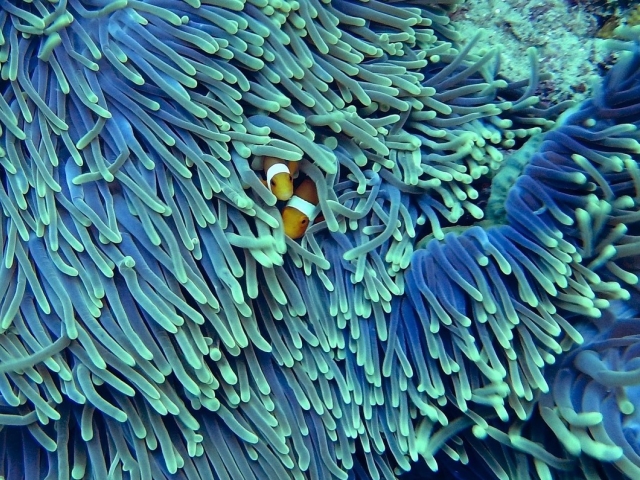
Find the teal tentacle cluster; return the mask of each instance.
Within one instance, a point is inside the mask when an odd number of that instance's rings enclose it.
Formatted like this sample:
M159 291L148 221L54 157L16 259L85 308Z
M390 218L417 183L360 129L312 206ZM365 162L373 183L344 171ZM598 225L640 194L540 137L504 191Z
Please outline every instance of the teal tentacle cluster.
M473 54L481 33L461 47L459 34L449 20L459 0L34 0L26 2L7 0L0 12L0 474L6 478L142 479L395 478L422 457L434 471L445 457L466 463L485 438L508 449L527 450L540 473L577 463L575 449L554 456L517 428L531 420L536 404L551 410L548 366L584 339L573 318L599 316L614 301L627 300L638 279L635 263L638 186L635 97L637 58L611 72L601 94L549 134L529 164L501 171L505 152L552 128L566 104L542 108L534 94L540 76L533 51L531 79L513 82L498 76L498 51ZM299 177L313 180L322 216L298 242L285 236L280 203L263 182L262 161L267 157L298 163ZM505 198L489 194L504 182L514 186ZM563 418L544 416L553 433ZM505 424L517 429L505 441Z
M449 233L442 242L432 241L415 253L404 279L407 285L406 311L398 316L398 328L406 344L421 327L437 336L425 348L441 366L449 383L442 389L468 418L459 425L463 436L498 478L635 478L639 473L636 408L633 400L638 384L636 369L637 319L627 319L637 313L638 265L638 132L637 94L639 57L634 45L625 45L631 50L624 53L595 96L563 119L560 125L545 135L533 155L515 157L494 180L496 191L489 217L504 224L483 228L475 225L459 235ZM429 436L433 434L434 422L425 418L421 427ZM432 449L425 441L426 460L434 462ZM499 205L504 189L501 181L510 185L503 205ZM411 364L420 365L419 355L412 352ZM422 371L428 374L435 369L428 364Z

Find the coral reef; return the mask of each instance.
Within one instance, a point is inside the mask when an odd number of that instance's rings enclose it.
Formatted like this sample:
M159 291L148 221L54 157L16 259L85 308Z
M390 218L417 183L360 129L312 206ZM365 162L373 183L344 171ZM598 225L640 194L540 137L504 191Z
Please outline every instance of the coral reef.
M479 52L481 48L500 48L504 52L501 65L501 75L510 78L521 78L529 74L525 51L530 47L535 47L545 66L544 71L552 77L542 83L539 93L543 101L557 102L568 99L579 101L589 98L592 92L592 85L598 78L597 64L603 61L608 53L603 40L595 35L599 28L601 19L591 8L591 2L575 3L563 0L467 0L452 17L464 38L471 38L479 26L487 31L485 40L476 47Z
M7 479L138 479L397 478L421 458L431 470L482 460L499 478L545 478L568 471L636 474L635 425L619 427L618 412L633 423L634 373L615 373L634 366L634 346L606 343L635 338L633 323L593 323L617 303L628 301L638 280L640 173L636 162L640 55L624 55L593 100L555 120L570 104L540 105L535 93L540 78L535 51L529 49L530 79L500 79L498 51L472 53L482 34L465 42L449 19L459 0L148 0L4 1L0 16L0 226L0 474ZM296 192L305 181L314 185L320 215L298 242L285 234L283 206L264 180L264 158L297 163ZM600 392L593 404L568 405L586 389ZM617 378L615 398L602 390ZM523 148L505 160L502 152Z

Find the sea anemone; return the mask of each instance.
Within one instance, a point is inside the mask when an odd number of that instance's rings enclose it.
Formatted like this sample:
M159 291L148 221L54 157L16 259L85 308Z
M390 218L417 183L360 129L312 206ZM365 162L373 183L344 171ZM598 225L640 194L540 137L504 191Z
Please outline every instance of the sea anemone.
M511 412L526 421L539 395L548 391L544 367L583 339L568 319L575 314L597 317L614 300L629 298L621 283L635 284L638 279L624 260L635 255L635 237L618 225L636 225L639 176L635 162L635 109L623 92L634 92L638 57L610 73L601 95L548 135L531 162L510 161L499 174L504 152L551 128L566 104L539 109L534 93L539 76L534 51L530 81L509 81L498 77L498 53L471 54L482 33L462 47L448 16L459 0L356 1L280 0L37 0L4 2L0 17L0 240L4 258L0 273L0 472L7 478L234 478L393 478L422 456L433 470L439 450L457 460L466 458L458 434L492 432L494 417L506 423ZM300 177L314 181L322 216L298 242L285 236L279 204L254 167L265 156L299 164Z
M635 433L637 421L633 400L638 383L635 360L638 341L636 320L618 319L616 313L625 304L637 309L638 300L628 292L637 292L638 277L640 177L636 159L639 149L637 92L640 84L640 54L626 50L595 96L562 119L554 130L544 135L534 154L526 147L511 158L493 181L493 193L487 209L489 228L474 226L459 235L448 234L442 243L429 242L423 252L416 251L405 276L408 308L400 323L408 329L429 328L443 346L427 347L433 361L456 362L447 378L452 383L444 388L465 413L468 401L491 406L495 412L474 413L464 421L476 438L493 440L500 445L489 449L466 434L462 436L485 459L498 478L552 478L583 474L587 478L638 477L640 469ZM426 462L434 461L432 448L426 447ZM415 354L408 359L415 366L422 360ZM488 393L474 398L473 387ZM539 417L550 428L539 428ZM432 422L424 419L431 434ZM537 476L526 465L534 464ZM511 422L509 409L517 416ZM633 45L617 45L633 50Z

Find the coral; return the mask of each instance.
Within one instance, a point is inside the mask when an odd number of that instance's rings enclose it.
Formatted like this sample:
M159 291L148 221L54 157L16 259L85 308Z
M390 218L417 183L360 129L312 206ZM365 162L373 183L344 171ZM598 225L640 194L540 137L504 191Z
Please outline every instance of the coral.
M613 16L609 17L598 31L596 35L598 38L602 38L607 39L616 37L614 32L616 28L620 25L620 18Z
M568 99L583 101L591 96L591 84L597 82L598 74L595 65L602 61L607 52L603 46L604 40L595 37L600 18L589 11L587 6L574 7L566 0L468 0L452 17L463 38L471 38L480 27L487 31L484 40L477 48L493 47L502 49L501 75L508 78L521 78L528 75L527 48L534 46L544 65L544 72L551 77L540 86L544 89L540 91L541 100L553 103Z
M531 80L515 81L498 78L499 60L496 50L471 55L480 33L463 48L449 18L458 0L356 1L219 0L7 1L0 12L0 242L3 250L0 283L0 473L6 478L248 478L394 478L421 457L435 470L438 454L465 461L465 442L481 451L473 436L494 438L514 414L524 423L549 387L544 374L550 364L584 339L570 321L575 315L597 317L638 282L635 265L638 186L635 104L638 56L611 72L601 94L546 136L531 161L504 163L503 153L552 128L567 103L543 109L534 93L539 77L535 52L530 51ZM299 164L300 179L314 182L322 215L298 242L284 235L280 204L258 171L264 156ZM510 441L517 450L532 444L522 433ZM530 452L539 464L556 466L537 449Z
M621 25L632 27L640 24L640 6L634 1L632 2L607 2L607 7L598 9L596 5L584 5L583 7L588 11L592 11L595 15L599 16L601 25L597 33L597 37L608 39L616 37L616 28Z

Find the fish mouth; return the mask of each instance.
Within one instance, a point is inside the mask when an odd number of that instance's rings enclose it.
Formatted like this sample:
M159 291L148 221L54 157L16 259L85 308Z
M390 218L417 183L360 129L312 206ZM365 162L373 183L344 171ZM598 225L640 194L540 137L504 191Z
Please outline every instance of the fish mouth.
M293 191L294 190L291 189L284 191L275 191L274 194L278 200L282 201L286 201L290 199L293 195Z
M286 235L290 238L296 240L300 238L304 235L304 231L300 228L293 227L289 227L285 226L284 230L285 234Z

